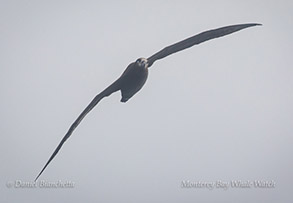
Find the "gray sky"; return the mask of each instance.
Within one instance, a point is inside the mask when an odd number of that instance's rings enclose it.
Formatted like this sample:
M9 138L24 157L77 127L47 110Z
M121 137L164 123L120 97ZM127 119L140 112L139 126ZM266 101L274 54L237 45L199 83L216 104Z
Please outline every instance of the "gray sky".
M293 100L292 91L293 4L291 0L275 1L271 0L175 1L98 1L2 1L0 8L0 83L1 100L0 113L1 155L0 202L184 202L283 202L288 202L293 180L292 169ZM116 93L100 102L96 108L87 116L40 178L48 182L74 182L74 188L15 188L14 184L10 189L5 185L18 180L31 183L39 172L71 124L94 96L119 77L128 64L140 57L148 57L166 46L203 31L228 25L249 22L263 23L264 26L247 29L225 37L208 42L176 54L155 63L150 70L148 81L141 91L125 104L119 102L121 93ZM276 188L230 188L226 190L219 188L182 188L181 183L186 180L197 182L273 180Z

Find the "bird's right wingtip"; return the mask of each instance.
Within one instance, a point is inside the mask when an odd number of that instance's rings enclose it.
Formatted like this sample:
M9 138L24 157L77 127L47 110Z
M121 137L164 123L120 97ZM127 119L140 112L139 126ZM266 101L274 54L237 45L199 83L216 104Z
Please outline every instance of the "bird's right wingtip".
M42 174L43 171L41 171L35 179L34 182L36 182L41 174Z

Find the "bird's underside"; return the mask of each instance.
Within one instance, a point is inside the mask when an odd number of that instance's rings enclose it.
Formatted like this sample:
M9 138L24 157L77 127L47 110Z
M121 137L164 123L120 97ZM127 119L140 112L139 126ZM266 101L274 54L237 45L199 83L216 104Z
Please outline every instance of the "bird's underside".
M78 117L71 126L41 171L38 175L35 180L36 181L46 168L56 155L61 148L64 143L70 136L74 130L79 124L82 120L97 104L100 100L112 94L112 93L120 90L122 95L121 102L126 102L142 88L145 83L147 79L148 74L148 70L154 63L156 61L166 57L172 54L209 40L221 37L243 29L254 26L261 25L261 24L252 23L248 24L243 24L228 26L216 29L203 32L181 41L172 45L168 46L146 59L144 58L139 58L134 62L130 64L119 78L108 87L95 97L85 109Z

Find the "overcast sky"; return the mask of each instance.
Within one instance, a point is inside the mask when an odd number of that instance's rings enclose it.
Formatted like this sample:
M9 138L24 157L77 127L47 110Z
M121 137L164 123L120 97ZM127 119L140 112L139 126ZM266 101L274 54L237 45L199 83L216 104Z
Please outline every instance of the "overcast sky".
M292 198L293 167L292 163L293 107L292 53L293 19L293 2L289 0L229 0L215 1L209 0L151 1L47 1L1 0L0 11L0 88L1 96L0 117L1 151L0 155L1 187L0 202L131 202L154 203L173 202L289 202ZM39 179L48 183L69 182L74 184L72 188L41 188L39 184L34 188L16 188L15 181L32 182L72 123L93 97L119 77L128 64L140 57L148 57L166 46L203 31L229 25L249 22L264 23L262 27L249 28L225 37L213 40L173 55L155 63L150 70L149 77L144 88L125 104L120 102L120 93L116 93L105 99L86 117ZM182 180L197 183L214 183L221 181L230 183L234 180L247 181L274 181L274 188L230 188L217 188L209 189L205 187L182 188Z

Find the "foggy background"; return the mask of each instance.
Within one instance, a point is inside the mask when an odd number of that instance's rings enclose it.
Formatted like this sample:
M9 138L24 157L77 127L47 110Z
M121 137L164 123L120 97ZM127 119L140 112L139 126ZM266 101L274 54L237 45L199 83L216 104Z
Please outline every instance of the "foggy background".
M173 1L28 1L1 0L0 11L0 90L1 94L0 117L1 152L0 158L1 184L0 202L173 202L289 202L292 185L292 142L293 124L292 68L293 4L290 0L277 1L271 0ZM252 22L263 23L264 26L250 28L191 48L158 61L151 67L148 80L142 90L126 103L120 103L120 91L102 100L92 112L86 117L39 179L50 182L63 181L74 182L74 188L8 188L7 184L17 180L32 182L56 147L72 123L94 96L116 80L130 63L141 57L148 57L166 46L203 31L228 25ZM276 182L275 188L234 188L210 190L206 188L182 188L181 184L184 180L207 182L240 180L245 181L263 180Z

